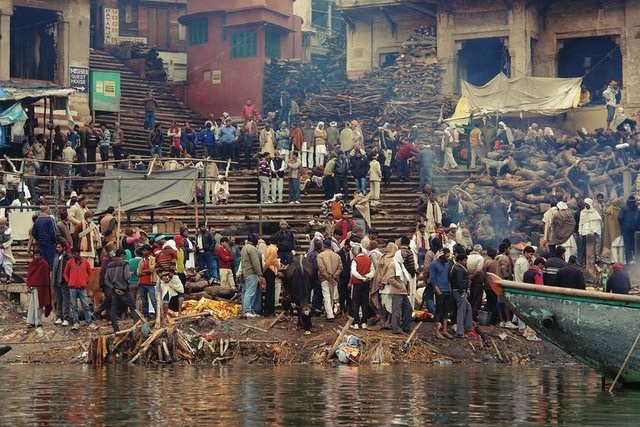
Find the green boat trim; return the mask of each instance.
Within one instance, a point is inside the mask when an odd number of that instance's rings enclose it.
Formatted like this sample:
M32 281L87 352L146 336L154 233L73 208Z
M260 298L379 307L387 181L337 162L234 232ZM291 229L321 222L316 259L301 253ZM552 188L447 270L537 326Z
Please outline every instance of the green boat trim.
M527 294L535 293L545 297L555 297L563 299L583 298L584 302L595 303L610 303L614 305L622 305L619 303L636 303L640 309L640 296L617 294L560 287L522 283L502 279L491 273L486 273L489 277L490 285L495 293L499 296L504 296L504 288L509 288L509 292L517 292Z
M542 337L570 355L606 376L613 378L617 374L624 362L624 357L640 330L640 296L624 295L522 283L505 280L490 274L488 280L490 286L515 314ZM622 371L620 378L626 384L640 384L640 347L631 356L628 363Z

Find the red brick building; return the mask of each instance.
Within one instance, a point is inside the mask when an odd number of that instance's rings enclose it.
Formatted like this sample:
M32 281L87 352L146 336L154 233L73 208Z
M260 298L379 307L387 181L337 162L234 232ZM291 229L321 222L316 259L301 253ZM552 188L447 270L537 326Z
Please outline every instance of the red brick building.
M260 110L262 103L264 65L268 58L300 58L302 46L301 19L293 14L293 0L189 0L187 4L187 14L179 20L187 26L187 86L183 95L187 104L195 110L204 115L212 113L219 117L224 111L236 117L247 98L252 98Z

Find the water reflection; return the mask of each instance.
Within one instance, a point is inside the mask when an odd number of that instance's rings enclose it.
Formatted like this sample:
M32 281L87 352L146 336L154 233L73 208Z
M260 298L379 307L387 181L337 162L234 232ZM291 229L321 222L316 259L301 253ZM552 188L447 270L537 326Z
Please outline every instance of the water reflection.
M0 366L0 424L83 425L256 425L366 425L448 424L453 425L524 424L562 425L567 424L614 425L635 423L637 417L634 412L640 401L640 390L618 390L612 395L599 391L599 377L589 370L576 367L485 367L481 366L419 367L337 367L294 366L288 367L250 366L239 368L193 367L108 367L97 369L84 366Z

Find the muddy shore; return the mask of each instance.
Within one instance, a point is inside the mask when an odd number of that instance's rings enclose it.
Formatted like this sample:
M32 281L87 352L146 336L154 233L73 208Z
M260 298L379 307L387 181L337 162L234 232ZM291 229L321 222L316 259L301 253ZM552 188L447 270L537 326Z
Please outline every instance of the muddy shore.
M529 342L515 330L490 326L480 327L486 339L437 339L434 334L433 323L426 322L421 325L407 352L402 351L402 345L409 334L394 335L376 325L366 330L350 330L348 334L357 335L363 342L359 355L352 363L429 364L445 365L458 363L465 364L533 364L540 365L577 363L574 359L547 342ZM220 340L229 342L227 351L218 363L233 365L260 364L336 364L340 363L335 357L326 362L326 353L346 321L346 317L339 317L334 323L318 317L313 318L313 334L306 336L296 329L296 320L289 316L285 316L270 329L273 318L244 319L240 317L218 322L210 318L199 318L184 323L181 327L190 334L204 336L218 353ZM40 328L28 330L25 320L26 313L21 312L16 303L0 299L0 345L10 345L12 350L0 358L0 364L21 363L48 364L87 364L88 348L92 336L110 334L112 330L109 321L98 321L99 330L91 331L82 323L79 331L49 323ZM211 357L205 357L203 352L201 359L197 354L192 362L180 361L176 363L211 363ZM120 321L120 327L124 329L131 326L131 320Z

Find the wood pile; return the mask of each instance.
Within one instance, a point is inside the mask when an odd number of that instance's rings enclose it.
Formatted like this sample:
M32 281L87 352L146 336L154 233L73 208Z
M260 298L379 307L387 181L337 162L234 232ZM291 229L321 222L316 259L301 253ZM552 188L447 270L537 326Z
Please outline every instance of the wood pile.
M431 29L427 27L415 28L409 39L404 43L395 65L386 68L370 71L358 80L348 83L343 91L328 90L318 93L312 93L306 98L301 112L313 120L329 120L344 121L354 119L362 120L366 129L371 130L387 121L406 126L415 124L423 130L436 128L441 113L446 116L453 111L454 104L452 99L441 95L439 89L442 71L436 60L436 39Z
M207 317L214 320L213 325L219 325L219 321L215 320L210 311L194 315L187 315L167 320L166 326L160 326L157 321L153 330L145 329L146 323L139 322L129 329L113 334L92 337L89 347L89 363L95 365L129 363L127 364L143 363L147 364L170 363L179 361L186 362L209 360L216 362L223 360L229 344L228 340L221 342L219 351L215 349L217 343L213 342L217 335L212 329L210 333L197 333L189 324Z
M285 90L289 93L291 99L300 104L309 93L320 93L324 91L326 86L322 73L315 65L295 59L286 60L280 59L272 59L265 65L264 77L263 110L266 112L276 112L280 107L280 91Z
M505 237L511 237L513 241L531 241L534 234L543 232L542 216L555 202L564 201L574 212L585 197L595 198L595 194L602 192L607 200L612 200L616 195L635 191L631 186L640 165L640 160L626 159L616 155L615 163L606 170L602 160L604 148L600 147L592 135L577 136L570 136L533 143L523 144L518 148L510 147L488 153L477 173L473 174L458 187L453 187L451 191L456 195L464 209L464 213L460 218L474 231L474 240L484 244L495 244ZM506 214L507 205L511 205L509 216L513 220L505 230L496 222L496 206L501 206ZM588 185L581 185L576 175L588 181ZM444 195L440 195L444 208L448 205Z
M144 45L133 44L131 48L131 58L133 59L140 58L145 60L145 79L148 80L166 82L167 80L167 75L164 69L163 61L156 49L157 48Z

